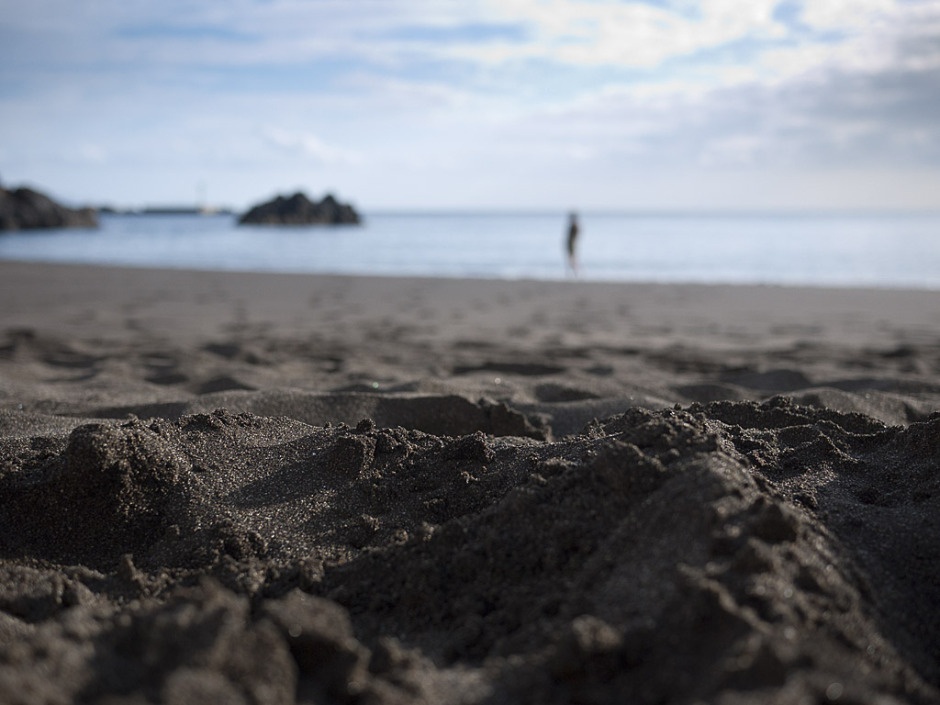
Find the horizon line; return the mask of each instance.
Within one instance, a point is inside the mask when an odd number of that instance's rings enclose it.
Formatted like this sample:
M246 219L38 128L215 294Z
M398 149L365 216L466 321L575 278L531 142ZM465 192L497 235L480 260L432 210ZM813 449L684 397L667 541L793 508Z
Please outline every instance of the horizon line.
M415 216L419 217L464 216L470 217L483 216L529 217L534 216L565 216L573 212L580 216L623 217L665 216L681 217L724 216L917 216L940 215L940 207L819 206L815 207L693 207L624 207L604 206L577 208L483 206L448 206L432 207L386 206L363 208L351 204L361 214L377 216ZM110 212L116 215L171 215L175 214L236 215L249 209L222 204L214 205L197 205L181 203L150 204L140 206L118 206L102 204L88 206L100 212Z

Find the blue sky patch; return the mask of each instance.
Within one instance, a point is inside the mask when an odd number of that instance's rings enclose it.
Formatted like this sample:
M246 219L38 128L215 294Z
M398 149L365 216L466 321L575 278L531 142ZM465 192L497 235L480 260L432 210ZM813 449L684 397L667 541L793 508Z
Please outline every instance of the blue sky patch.
M261 40L261 35L216 26L204 25L180 26L168 24L153 24L155 25L120 27L115 33L117 37L124 39L143 40L171 40L175 39L196 41L201 40L219 40L229 42L253 42Z
M804 26L801 19L801 15L803 4L802 0L784 0L775 7L773 14L773 19L789 27L800 27Z
M467 43L484 43L498 41L520 42L526 40L528 36L527 27L521 23L492 24L484 23L463 24L443 26L429 25L410 25L391 30L381 36L390 39L422 42Z

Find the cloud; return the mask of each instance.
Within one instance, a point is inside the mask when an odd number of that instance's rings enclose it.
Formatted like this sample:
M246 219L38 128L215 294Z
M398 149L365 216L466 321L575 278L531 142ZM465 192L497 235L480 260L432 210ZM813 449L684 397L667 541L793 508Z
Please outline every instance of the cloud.
M269 126L261 129L260 132L263 142L274 148L280 153L296 157L302 157L318 164L328 165L351 164L357 164L362 162L362 157L355 152L339 148L326 144L316 135L309 133L286 130L276 127Z
M833 30L841 32L869 29L875 25L879 24L887 17L903 8L894 0L813 0L802 3L800 19L804 24L818 30Z
M746 163L764 167L829 165L833 167L884 164L940 165L940 127L935 118L940 112L940 34L935 30L940 14L940 4L934 2L894 8L893 14L885 14L886 2L868 2L858 12L868 20L845 22L846 36L840 40L812 35L756 54L746 66L729 57L681 71L645 75L631 80L613 81L593 91L532 113L521 127L531 141L541 134L546 145L563 134L592 137L595 154L622 152L651 163L722 165ZM833 8L827 13L815 12L812 20L831 28L838 18ZM876 25L879 32L867 33L857 29Z
M109 155L107 150L100 145L91 143L85 143L78 146L77 155L79 161L90 164L98 165L107 163Z
M745 3L728 0L704 0L699 3L669 3L653 5L641 2L624 3L613 0L500 0L490 5L490 10L511 21L522 22L531 27L532 43L505 45L481 57L502 61L538 58L582 66L615 66L623 68L649 68L658 66L668 60L750 37L772 38L782 35L783 29L773 17L773 10L780 0L755 0Z

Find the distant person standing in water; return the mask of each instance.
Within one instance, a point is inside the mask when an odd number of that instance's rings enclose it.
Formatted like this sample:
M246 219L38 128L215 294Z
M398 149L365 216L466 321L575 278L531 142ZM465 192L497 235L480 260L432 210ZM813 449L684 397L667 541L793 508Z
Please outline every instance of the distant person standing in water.
M578 264L576 252L577 241L580 229L579 228L577 213L573 212L570 215L566 241L567 255L567 261L569 270L573 275L577 276L578 270Z

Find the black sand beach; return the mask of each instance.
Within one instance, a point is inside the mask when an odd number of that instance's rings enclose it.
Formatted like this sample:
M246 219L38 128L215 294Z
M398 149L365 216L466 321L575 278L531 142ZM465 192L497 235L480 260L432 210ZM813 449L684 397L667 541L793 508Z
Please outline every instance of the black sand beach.
M0 266L0 703L828 703L936 703L940 697L940 292L360 278L115 269L2 262Z

